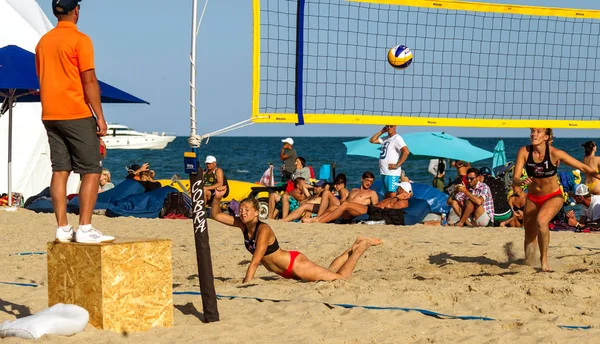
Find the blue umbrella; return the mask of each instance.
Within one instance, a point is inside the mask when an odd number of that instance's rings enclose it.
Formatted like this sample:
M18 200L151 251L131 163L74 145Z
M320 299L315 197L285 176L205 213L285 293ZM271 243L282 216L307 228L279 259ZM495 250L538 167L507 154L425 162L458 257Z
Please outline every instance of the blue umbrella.
M3 114L7 109L9 114L8 135L8 182L9 206L12 205L12 184L12 110L14 103L18 100L21 102L40 102L39 89L39 81L36 73L35 58L35 54L14 45L8 45L0 49L0 102L2 105L0 108L0 114ZM104 103L149 103L143 100L107 84L99 81L101 93L101 101Z
M419 132L401 135L408 147L411 153L408 159L415 160L422 160L434 158L446 158L456 160L462 160L468 162L474 162L491 158L493 153L472 145L468 140L458 138L442 132ZM348 155L358 155L376 158L379 158L380 152L380 145L370 143L368 138L343 143L346 145Z
M496 168L505 165L507 161L505 153L505 147L504 143L502 139L500 139L494 149L492 165L492 171L495 171Z

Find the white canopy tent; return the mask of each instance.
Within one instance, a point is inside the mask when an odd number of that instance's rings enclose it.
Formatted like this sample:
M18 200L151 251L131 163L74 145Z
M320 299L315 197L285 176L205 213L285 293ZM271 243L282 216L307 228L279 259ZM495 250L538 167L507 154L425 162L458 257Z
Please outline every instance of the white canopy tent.
M41 121L41 105L37 103L16 103L13 114L12 175L12 191L22 193L26 198L38 193L50 185L51 173L50 152L46 132ZM35 0L0 0L0 47L13 44L32 52L34 52L40 37L53 28L51 23ZM8 192L8 146L5 141L8 137L8 114L0 116L0 193ZM76 193L79 180L77 175L69 179L68 193Z

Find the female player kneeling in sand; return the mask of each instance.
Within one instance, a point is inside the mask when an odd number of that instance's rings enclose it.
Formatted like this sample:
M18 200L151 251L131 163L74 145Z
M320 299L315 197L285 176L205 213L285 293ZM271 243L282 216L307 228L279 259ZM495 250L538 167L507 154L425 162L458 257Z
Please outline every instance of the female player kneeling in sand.
M242 283L248 283L253 277L260 262L267 270L276 273L285 278L292 278L307 281L327 281L350 278L358 260L369 247L380 244L381 240L377 238L368 238L358 237L352 246L333 261L327 269L312 262L303 254L297 251L286 251L280 248L274 233L268 224L258 221L258 201L253 198L247 198L240 203L240 213L239 218L225 214L220 211L220 201L226 190L216 191L211 210L211 217L215 220L227 225L241 229L243 234L246 248L253 256Z

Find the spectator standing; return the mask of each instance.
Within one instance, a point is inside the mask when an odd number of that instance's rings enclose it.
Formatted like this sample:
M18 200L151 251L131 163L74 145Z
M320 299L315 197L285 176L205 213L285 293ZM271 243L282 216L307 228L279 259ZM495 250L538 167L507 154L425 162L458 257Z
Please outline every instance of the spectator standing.
M98 194L98 187L102 170L99 137L106 135L107 127L102 110L99 85L95 73L93 44L90 38L77 30L77 25L80 14L79 0L52 0L52 10L58 21L57 26L42 37L36 48L36 69L39 80L42 109L42 120L47 132L51 155L51 160L53 173L51 183L52 202L57 223L56 241L64 242L96 243L114 241L114 237L105 235L92 226L92 213ZM66 211L66 186L70 171L80 174L82 179L79 196L80 205L79 228L74 231L68 222Z
M283 144L280 153L280 159L283 163L282 170L282 182L286 182L292 179L292 175L296 170L296 160L298 156L296 151L293 147L294 143L293 139L288 137L282 140Z
M410 154L409 150L401 136L397 134L395 125L386 125L379 131L372 136L369 141L374 144L381 144L381 150L379 162L380 172L383 183L383 189L385 194L385 198L395 197L399 185L402 172L401 166L406 160ZM382 138L380 137L387 132L387 137Z

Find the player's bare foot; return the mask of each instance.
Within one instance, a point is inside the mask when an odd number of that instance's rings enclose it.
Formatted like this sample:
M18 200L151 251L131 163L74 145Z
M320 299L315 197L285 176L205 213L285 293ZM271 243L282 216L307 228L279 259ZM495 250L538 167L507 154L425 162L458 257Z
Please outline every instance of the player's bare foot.
M541 264L541 268L542 272L553 272L553 271L549 266L547 260L545 263L542 259Z
M382 240L376 237L371 237L369 238L365 238L370 241L371 246L376 246L382 244L383 242Z
M307 218L302 218L301 221L303 223L311 223L318 222L318 217L310 218L311 217Z

